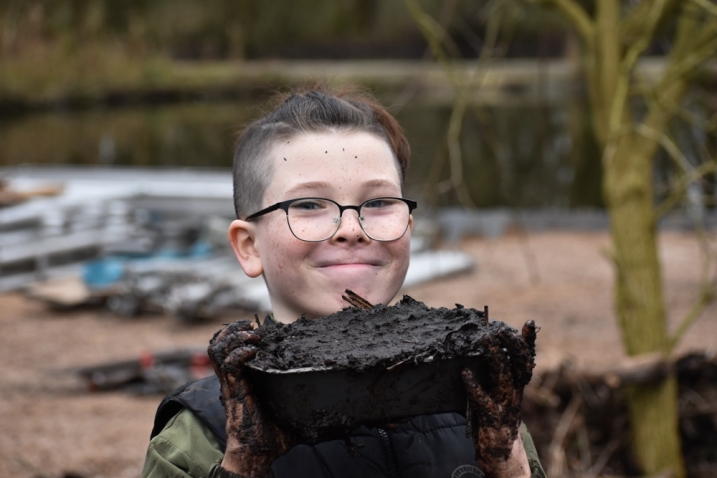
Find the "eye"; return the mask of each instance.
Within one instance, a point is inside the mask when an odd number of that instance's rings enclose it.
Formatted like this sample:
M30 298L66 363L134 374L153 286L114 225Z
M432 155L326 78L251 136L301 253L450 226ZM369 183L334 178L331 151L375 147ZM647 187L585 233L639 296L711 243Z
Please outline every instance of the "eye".
M382 198L376 198L378 199L373 199L368 201L364 203L363 207L372 209L375 208L382 208L390 205L393 201Z
M289 208L299 211L312 211L324 209L327 207L327 201L319 199L304 199L293 202Z

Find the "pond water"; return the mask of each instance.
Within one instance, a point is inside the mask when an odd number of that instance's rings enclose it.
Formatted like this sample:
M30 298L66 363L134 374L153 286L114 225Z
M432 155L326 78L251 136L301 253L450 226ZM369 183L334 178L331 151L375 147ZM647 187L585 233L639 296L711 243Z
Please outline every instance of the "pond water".
M197 103L34 113L9 119L0 119L0 166L23 164L53 164L231 168L233 144L238 130L261 113L262 104L242 102ZM461 140L464 179L469 198L461 201L483 207L517 207L526 208L600 206L600 171L597 147L592 142L583 105L576 99L562 104L470 108L464 119ZM461 199L449 183L450 171L446 138L451 107L412 103L394 111L405 130L413 151L405 195L419 200L427 206L460 205Z

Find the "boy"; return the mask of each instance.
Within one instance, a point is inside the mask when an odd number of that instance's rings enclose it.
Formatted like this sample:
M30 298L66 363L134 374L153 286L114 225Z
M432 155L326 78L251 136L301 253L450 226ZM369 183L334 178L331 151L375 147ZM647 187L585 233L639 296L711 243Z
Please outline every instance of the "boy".
M303 315L309 319L328 315L348 305L340 297L349 288L372 303L389 303L400 289L408 267L414 202L402 198L402 187L411 152L397 121L376 102L355 96L336 96L314 91L290 95L277 109L248 127L238 141L234 161L234 192L237 217L229 229L229 239L243 271L251 277L264 276L271 298L274 322L290 322ZM545 477L526 429L519 433L520 417L508 417L509 426L485 423L485 408L500 409L522 398L522 389L500 397L487 397L469 371L463 373L468 393L472 437L466 437L466 419L456 413L417 417L391 430L362 428L351 434L352 450L341 439L312 445L296 445L291 436L263 415L241 373L241 365L255 355L258 338L248 322L236 322L219 331L210 342L209 353L217 376L184 387L165 398L158 411L142 476L196 476L254 478L268 476L346 477L391 476L466 478L485 475L492 477ZM534 346L535 326L527 323L523 335ZM494 375L505 384L513 382L498 368Z

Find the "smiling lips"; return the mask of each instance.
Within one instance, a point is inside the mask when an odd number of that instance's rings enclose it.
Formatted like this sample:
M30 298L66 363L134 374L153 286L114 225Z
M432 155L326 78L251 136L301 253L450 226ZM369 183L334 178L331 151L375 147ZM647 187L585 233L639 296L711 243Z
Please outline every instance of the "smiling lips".
M318 260L314 263L314 267L320 268L333 267L363 266L382 266L386 264L386 262L376 257L339 257L335 258L323 258Z

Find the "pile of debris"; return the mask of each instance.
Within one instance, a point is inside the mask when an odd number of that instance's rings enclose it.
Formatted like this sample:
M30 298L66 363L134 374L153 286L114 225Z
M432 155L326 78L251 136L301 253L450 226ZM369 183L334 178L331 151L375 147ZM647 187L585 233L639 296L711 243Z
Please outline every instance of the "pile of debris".
M99 391L122 390L130 394L139 395L167 394L185 383L203 378L214 373L205 346L196 348L180 349L152 353L148 351L135 358L125 360L102 363L69 370L84 380L89 390L94 392Z
M229 170L179 170L130 168L16 167L0 169L0 180L14 191L36 191L34 195L26 194L25 200L8 202L6 207L0 206L0 291L24 289L29 296L53 307L104 306L115 313L127 316L157 312L170 314L183 320L216 319L235 309L270 311L269 295L262 278L249 278L242 273L228 244L227 231L234 214L231 174ZM436 228L422 227L417 219L412 244L412 255L405 286L474 268L474 261L467 254L457 251L430 249ZM39 194L52 190L54 195Z
M670 370L677 374L679 385L679 415L683 454L689 478L705 478L717 476L717 365L717 352L688 354L671 362L666 362L658 356L651 356L639 361L630 361L617 368L597 373L579 371L568 363L556 370L536 376L526 390L523 407L523 417L532 434L548 476L583 477L614 476L641 476L631 448L632 442L626 400L626 385L641 383L653 383L663 379Z

